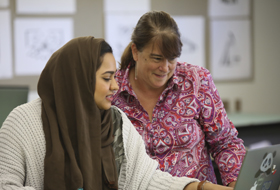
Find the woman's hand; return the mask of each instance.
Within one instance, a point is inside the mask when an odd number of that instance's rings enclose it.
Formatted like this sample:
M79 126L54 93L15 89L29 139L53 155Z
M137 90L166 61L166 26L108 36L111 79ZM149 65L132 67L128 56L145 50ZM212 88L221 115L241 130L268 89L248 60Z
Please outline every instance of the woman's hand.
M229 183L228 187L233 187L234 189L236 182L237 181L232 181L234 182Z
M216 184L211 184L213 183L206 182L203 186L203 190L233 190L233 187L229 187ZM194 182L192 183L191 183L184 188L184 190L197 190L197 189L199 182Z
M205 185L204 183L203 190L232 190L235 188L232 187L224 186L216 184L208 183L206 183Z

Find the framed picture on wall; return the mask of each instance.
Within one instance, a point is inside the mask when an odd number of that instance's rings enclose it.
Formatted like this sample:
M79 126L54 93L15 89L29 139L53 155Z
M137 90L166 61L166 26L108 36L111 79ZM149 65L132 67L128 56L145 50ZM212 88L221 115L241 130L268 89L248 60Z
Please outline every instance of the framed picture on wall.
M133 30L139 18L141 17L142 13L120 12L107 12L105 16L105 37L106 41L110 44L113 50L115 58L117 63L117 67L119 67L121 56L126 47L129 43L131 40L131 36L133 32Z
M208 7L208 13L210 17L221 17L226 18L224 17L241 16L249 16L250 12L250 0L209 0Z
M16 10L17 14L51 14L49 15L56 14L72 14L76 13L76 0L39 0L41 1L35 0L17 0L16 3Z
M186 62L191 64L198 65L204 67L206 66L205 61L205 39L204 41L205 33L205 22L204 17L200 16L180 16L174 15L176 16L172 16L177 23L181 36L181 40L183 44L182 49L181 55L177 60L181 62Z
M117 69L119 66L120 60L123 52L131 40L131 36L136 25L139 19L142 15L150 10L150 0L136 0L132 1L128 0L104 0L104 19L105 39L111 46L113 50L117 65Z
M15 34L15 74L18 76L36 75L40 75L47 62L53 53L61 47L66 43L73 38L73 22L72 18L41 18L38 17L34 18L16 18L14 22Z
M211 30L210 39L211 43L210 54L210 69L214 80L237 80L250 79L252 76L251 46L250 25L250 20L215 20L211 22Z

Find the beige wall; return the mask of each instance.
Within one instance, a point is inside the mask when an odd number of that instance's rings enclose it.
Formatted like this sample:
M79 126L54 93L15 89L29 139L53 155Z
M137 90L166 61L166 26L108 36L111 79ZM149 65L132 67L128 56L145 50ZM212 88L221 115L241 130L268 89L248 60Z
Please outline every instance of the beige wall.
M253 26L252 30L253 38L253 48L252 46L253 53L254 77L252 81L244 82L228 83L216 84L221 96L224 99L228 99L233 107L235 99L241 99L242 103L242 111L256 113L280 113L280 85L279 81L280 63L280 21L279 23L280 15L280 0L253 0Z
M278 74L280 70L280 24L279 20L280 16L280 0L252 0L252 43L253 67L254 76L252 80L233 82L216 82L217 87L223 100L229 101L229 107L228 112L235 112L234 104L238 98L241 102L241 108L243 112L264 113L280 113L280 87ZM103 0L77 0L77 13L74 15L67 15L65 16L74 18L74 37L92 35L96 37L104 37ZM209 43L208 30L209 20L207 17L207 0L151 0L151 8L154 10L163 10L173 15L201 15L205 17L206 21L205 43L206 51L206 64L208 69L209 61ZM20 77L16 76L12 79L6 80L0 80L0 85L29 85L31 90L36 90L37 81L39 76ZM15 0L10 0L10 7L12 14L12 20L17 17L35 17L31 15L16 15L15 10ZM53 18L61 15L52 15Z

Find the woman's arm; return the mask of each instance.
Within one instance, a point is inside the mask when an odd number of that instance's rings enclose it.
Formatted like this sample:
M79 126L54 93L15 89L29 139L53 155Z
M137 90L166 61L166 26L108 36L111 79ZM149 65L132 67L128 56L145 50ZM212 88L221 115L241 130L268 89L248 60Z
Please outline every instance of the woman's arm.
M4 125L0 130L0 189L3 190L35 190L34 188L30 187L24 187L25 173L25 163L24 152L21 145L17 142L21 139L15 139L19 136L13 132L13 129L9 128L9 126Z
M43 165L44 165L45 146L44 135L40 118L41 114L40 100L16 108L10 113L0 130L0 190L38 190L43 188L44 169ZM35 106L37 102L38 106Z
M201 85L200 91L204 97L201 118L201 123L205 136L207 142L209 146L209 151L215 160L219 168L224 186L232 182L236 181L246 152L242 139L238 138L238 133L232 122L228 119L227 114L222 101L216 88L211 75L209 71L205 71L204 77L202 78L203 82Z

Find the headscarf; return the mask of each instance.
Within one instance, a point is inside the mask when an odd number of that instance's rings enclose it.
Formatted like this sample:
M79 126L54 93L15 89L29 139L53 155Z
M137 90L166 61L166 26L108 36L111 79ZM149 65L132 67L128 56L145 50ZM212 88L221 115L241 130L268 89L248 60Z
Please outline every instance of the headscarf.
M87 190L112 189L117 189L117 175L113 150L111 145L113 141L113 128L110 110L99 110L94 99L95 86L97 66L100 60L100 52L102 39L97 39L93 37L79 37L71 40L53 54L47 63L39 78L38 87L38 93L42 101L42 116L43 126L46 142L46 154L44 162L44 190L76 190L80 188Z

